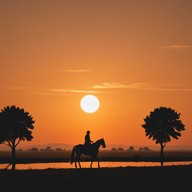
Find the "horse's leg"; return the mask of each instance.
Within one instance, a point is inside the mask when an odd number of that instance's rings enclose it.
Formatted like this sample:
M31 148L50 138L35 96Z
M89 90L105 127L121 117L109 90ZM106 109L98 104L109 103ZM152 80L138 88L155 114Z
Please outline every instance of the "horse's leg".
M92 165L94 160L94 156L92 156L90 167L91 169L92 167Z
M81 168L80 159L81 154L79 152L77 155L77 160L79 167L80 168Z
M78 165L79 163L79 168L81 168L80 160L79 158Z
M79 166L81 168L79 163L80 159L80 155L81 154L77 153L75 159L75 166L77 169L77 162Z
M77 168L77 158L75 157L74 161L75 159L75 168Z
M77 168L77 165L75 160L75 168Z
M98 168L100 168L100 163L98 157L96 155L96 159L98 163Z

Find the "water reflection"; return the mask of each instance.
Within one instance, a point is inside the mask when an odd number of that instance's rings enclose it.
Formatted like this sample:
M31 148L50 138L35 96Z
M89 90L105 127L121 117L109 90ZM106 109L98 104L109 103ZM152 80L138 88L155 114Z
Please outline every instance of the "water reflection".
M68 163L64 162L60 162L62 163L40 163L22 164L17 164L16 167L17 170L23 170L42 169L46 169L50 168L59 169L71 169L75 168L74 164L71 165L68 161ZM160 163L158 162L100 162L100 164L101 168L105 168L120 167L145 167L160 166ZM182 161L178 162L166 162L165 161L164 166L183 165L188 165L192 164L192 161ZM89 168L90 166L90 162L81 162L82 169L83 168ZM7 166L7 164L0 164L0 169L5 169ZM95 168L97 168L97 163L95 162L92 167ZM11 169L11 166L9 166L8 169Z

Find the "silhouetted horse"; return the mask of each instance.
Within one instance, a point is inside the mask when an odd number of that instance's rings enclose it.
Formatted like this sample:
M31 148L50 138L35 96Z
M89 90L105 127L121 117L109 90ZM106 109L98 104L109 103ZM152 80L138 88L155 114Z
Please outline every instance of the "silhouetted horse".
M101 146L104 148L106 147L104 139L103 138L98 140L92 144L89 145L91 146L86 147L82 144L75 145L72 150L71 157L71 165L74 161L75 162L75 166L77 169L77 161L78 163L80 168L81 168L80 159L81 154L87 155L91 157L92 157L90 166L92 169L92 164L95 158L97 160L98 164L98 168L100 168L99 160L97 156L99 149L100 145Z

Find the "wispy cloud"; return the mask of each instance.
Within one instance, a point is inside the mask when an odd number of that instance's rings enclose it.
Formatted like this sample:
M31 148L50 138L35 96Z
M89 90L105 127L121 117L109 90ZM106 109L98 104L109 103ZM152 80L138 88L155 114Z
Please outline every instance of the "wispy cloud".
M52 89L51 92L56 93L62 94L65 93L97 93L100 91L90 90L85 90L71 89Z
M92 86L93 89L121 89L136 88L145 88L149 87L149 84L145 83L125 83L127 84L123 83L109 83L103 82L105 83L97 84Z
M127 85L126 84L118 83L109 83L103 82L105 83L97 84L92 86L93 89L114 89L123 88L127 88Z
M83 89L71 89L59 88L47 90L37 90L30 88L32 87L12 86L0 86L0 89L6 90L19 91L30 90L33 92L30 94L39 95L62 95L81 94L81 93L88 94L93 94L100 93L105 94L122 93L126 91L127 90L139 90L158 91L192 91L192 88L182 84L168 84L170 83L164 84L148 83L144 82L132 83L125 83L111 82L113 83L107 82L103 82L105 83L96 84L88 88L87 90Z
M62 69L61 70L57 70L55 71L60 72L73 73L83 73L92 71L93 70L85 69Z
M97 84L92 86L93 89L131 89L144 90L161 91L192 91L192 88L189 88L183 85L179 84L164 84L146 83L108 83L104 82L106 83Z
M38 95L51 95L55 96L54 95L68 96L72 94L94 94L98 93L103 94L112 94L125 93L126 90L137 90L156 91L192 91L192 88L181 84L161 84L141 82L135 83L119 83L117 82L113 83L105 82L103 83L102 83L94 85L87 90L83 89L71 89L59 88L47 90L43 90L35 91L31 94ZM14 87L15 90L19 90L17 89L21 88L23 89L25 87Z
M174 45L163 46L160 48L169 49L176 50L183 49L192 48L192 45L181 45L178 44Z
M116 92L102 91L96 90L92 90L94 89L90 90L72 89L66 89L62 88L64 89L58 88L60 89L53 89L45 91L41 91L33 92L34 95L64 95L68 96L66 95L77 94L75 93L79 94L83 93L85 94L89 94L104 93L118 93Z
M148 90L161 91L192 91L192 88L188 87L184 85L178 84L152 84L150 88L148 88Z
M48 92L34 92L31 94L36 95L54 95L54 93Z

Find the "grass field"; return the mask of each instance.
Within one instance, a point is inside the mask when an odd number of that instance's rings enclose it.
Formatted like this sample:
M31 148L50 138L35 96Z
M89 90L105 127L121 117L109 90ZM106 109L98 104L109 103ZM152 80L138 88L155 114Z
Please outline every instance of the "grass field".
M13 171L6 170L0 171L0 188L4 190L1 190L7 192L18 191L25 191L29 192L42 191L44 192L49 191L57 192L86 191L115 192L127 191L128 192L187 192L192 192L192 166L172 166L170 167L146 167L108 168L102 168L98 169L96 168L92 169L88 168L80 169L57 169L35 170L26 170L11 172Z
M23 191L28 192L51 191L55 192L88 191L112 192L110 191L118 192L122 191L135 192L161 192L159 191L168 192L192 192L192 165L187 165L185 166L143 167L131 167L103 168L97 169L99 168L65 169L50 169L50 168L42 170L18 170L14 171L8 170L0 170L0 189L3 189L3 192ZM125 152L99 151L99 158L103 161L139 161L143 160L150 161L159 161L159 151L141 152L137 151L133 152ZM69 162L71 153L72 152L68 151L56 152L58 151L48 152L40 152L18 151L17 156L18 162L22 162L26 163L33 162L59 162L64 161ZM192 151L165 151L165 160L181 160L192 160ZM11 153L9 152L0 152L0 161L10 161ZM82 160L86 161L86 156L84 156Z

